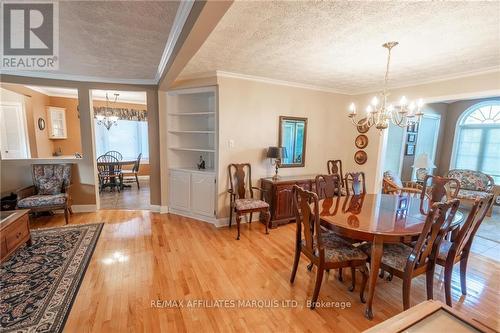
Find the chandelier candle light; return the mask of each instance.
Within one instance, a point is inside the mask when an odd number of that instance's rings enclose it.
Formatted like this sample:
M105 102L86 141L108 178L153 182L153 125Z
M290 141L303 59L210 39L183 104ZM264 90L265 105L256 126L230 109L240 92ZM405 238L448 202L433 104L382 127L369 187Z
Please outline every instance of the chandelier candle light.
M108 93L106 93L106 110L104 115L100 114L101 115L96 115L96 119L98 120L97 124L105 126L105 128L109 131L112 126L115 125L116 127L119 117L117 116L113 116L112 114L112 110L109 106L110 100L109 102ZM113 102L111 103L116 103L119 95L118 93L114 93L115 98Z
M388 96L387 87L389 75L391 52L392 48L398 45L398 42L388 42L382 45L382 46L388 50L388 54L383 92L378 96L373 97L370 105L367 106L366 111L366 117L360 120L357 119L356 107L354 103L351 103L348 116L355 126L366 126L370 127L375 126L376 129L382 130L388 128L390 120L395 125L402 127L406 127L411 124L420 122L423 113L421 110L424 104L422 99L420 99L416 102L409 102L405 96L401 97L399 105L389 104L387 100Z

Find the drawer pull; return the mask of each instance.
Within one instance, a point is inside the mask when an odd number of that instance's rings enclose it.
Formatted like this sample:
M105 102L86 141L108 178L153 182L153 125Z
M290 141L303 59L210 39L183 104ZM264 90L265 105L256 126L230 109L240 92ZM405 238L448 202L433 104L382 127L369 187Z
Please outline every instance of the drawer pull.
M16 238L19 238L22 234L22 232L18 232L16 235Z

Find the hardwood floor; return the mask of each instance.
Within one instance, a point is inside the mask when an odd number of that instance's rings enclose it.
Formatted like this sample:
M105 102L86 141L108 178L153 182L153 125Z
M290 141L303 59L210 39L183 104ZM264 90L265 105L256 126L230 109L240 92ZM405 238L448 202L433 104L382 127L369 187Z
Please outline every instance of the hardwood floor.
M130 211L108 210L95 213L73 214L70 224L105 222L103 230L65 327L66 332L222 332L237 331L262 332L355 332L364 330L402 311L401 280L395 277L391 282L379 279L374 302L375 319L369 322L363 315L364 305L358 301L359 279L355 293L347 290L350 283L349 270L345 270L346 279L340 283L333 271L325 276L318 301L338 301L351 307L318 308L313 311L305 307L305 302L311 297L315 274L306 270L307 261L302 256L294 286L289 283L293 257L295 226L291 224L271 230L269 235L264 235L264 227L257 223L242 225L241 241L235 241L236 229L216 228L209 224L169 214L162 215L145 211ZM469 262L468 277L468 296L461 297L458 271L454 272L452 288L454 308L494 329L499 329L499 264L480 255L472 254ZM252 308L221 308L212 303L212 307L187 307L186 300L228 300L230 306L231 300L266 301L268 306L272 300L296 300L298 307ZM413 280L411 299L413 305L425 300L425 276ZM64 218L59 214L54 216L37 218L32 224L32 228L63 226ZM438 267L434 287L436 300L444 300L442 271ZM151 306L155 300L171 301L184 300L184 307L164 308Z
M102 191L99 196L101 209L121 209L146 210L150 209L150 194L149 177L142 176L139 180L140 188L138 189L135 182L130 182L126 184L130 185L119 192L116 190L111 190L107 188Z

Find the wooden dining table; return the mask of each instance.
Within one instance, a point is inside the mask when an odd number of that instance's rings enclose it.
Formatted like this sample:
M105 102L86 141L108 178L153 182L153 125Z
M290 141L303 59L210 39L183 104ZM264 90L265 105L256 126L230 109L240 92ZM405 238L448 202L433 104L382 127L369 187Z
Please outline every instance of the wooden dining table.
M378 274L382 256L384 243L410 242L418 237L422 230L427 216L420 213L420 198L406 195L367 194L356 196L347 196L323 199L319 201L320 222L322 226L342 236L357 240L371 242L371 252L368 296L364 315L369 319L373 319L373 312L372 308ZM455 228L464 220L463 212L457 211L450 228ZM429 205L425 201L423 205Z
M121 167L129 165L133 165L137 162L137 158L133 160L122 160L110 162L97 162L97 166L108 166L111 171L114 169L114 166L121 166ZM110 178L110 182L114 184L116 183L116 177L112 176ZM123 184L119 185L123 188L124 187L131 187L131 185L125 184ZM113 174L113 172L110 173Z

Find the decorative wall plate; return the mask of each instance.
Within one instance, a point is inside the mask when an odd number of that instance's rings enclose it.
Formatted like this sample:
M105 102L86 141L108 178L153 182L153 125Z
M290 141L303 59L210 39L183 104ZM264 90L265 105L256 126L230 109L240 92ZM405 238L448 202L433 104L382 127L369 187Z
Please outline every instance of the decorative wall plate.
M366 163L367 159L367 154L365 151L359 150L355 153L354 158L355 162L360 165L362 165Z
M364 133L369 132L367 131L371 128L366 125L367 124L363 125L358 125L361 123L366 121L366 118L362 118L364 119L359 120L357 127L357 129L359 133Z
M44 119L40 117L37 122L39 130L44 130L45 128L45 121Z
M362 134L360 135L358 135L355 140L355 146L360 149L367 147L368 143L368 138L366 135Z

